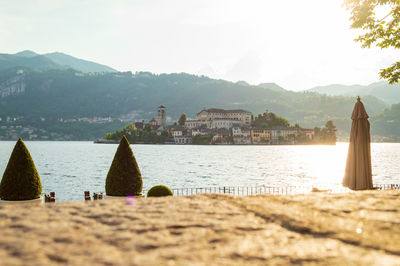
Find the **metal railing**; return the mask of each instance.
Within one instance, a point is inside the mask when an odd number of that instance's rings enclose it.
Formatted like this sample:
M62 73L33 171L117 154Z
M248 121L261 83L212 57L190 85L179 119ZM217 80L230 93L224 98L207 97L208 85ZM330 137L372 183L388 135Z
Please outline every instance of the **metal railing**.
M376 187L376 188L380 190L385 190L400 189L400 184L378 184L374 186Z
M352 192L352 190L341 186L319 189L313 186L293 186L277 187L271 186L260 185L256 186L225 186L203 187L181 188L172 188L173 196L186 196L200 194L225 194L232 195L241 196L264 195L262 194L271 195L277 195L304 194L312 192L344 193ZM383 190L400 189L400 184L378 184L373 187L378 190ZM143 190L143 195L147 195L147 190Z

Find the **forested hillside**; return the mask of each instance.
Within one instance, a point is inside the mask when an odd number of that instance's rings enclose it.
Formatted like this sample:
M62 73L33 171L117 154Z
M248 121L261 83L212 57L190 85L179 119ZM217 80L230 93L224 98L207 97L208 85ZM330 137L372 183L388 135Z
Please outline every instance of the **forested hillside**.
M391 107L387 108L377 115L371 118L372 130L372 134L376 135L389 137L388 141L400 141L400 103L391 106Z
M292 123L297 122L306 127L325 124L327 120L346 120L351 113L355 100L351 97L338 96L334 97L308 92L295 92L283 90L269 89L264 86L251 86L187 74L165 74L157 75L145 72L133 74L129 72L121 73L85 74L74 70L62 70L34 71L27 68L15 68L0 72L0 91L3 95L0 104L0 116L51 117L55 118L88 117L119 117L129 115L144 119L148 119L155 115L155 110L158 105L162 104L167 107L168 116L173 120L177 119L181 113L185 112L190 117L194 117L197 112L204 108L216 107L221 108L239 108L249 110L256 114L264 112L266 108L286 118ZM369 96L364 98L368 112L372 115L380 112L387 105L374 97ZM15 88L24 88L16 91Z
M61 136L64 132L70 135L70 131L65 128L67 123L78 121L89 135L80 132L78 136L95 137L102 137L104 133L126 122L156 117L156 107L162 104L167 107L168 123L174 123L182 113L186 113L189 119L194 118L196 113L205 108L246 109L256 114L264 113L266 109L288 119L291 124L297 123L304 127L324 126L327 120L332 120L345 138L350 126L350 117L355 101L355 96L330 96L309 91L299 92L288 91L274 83L263 83L256 86L242 81L236 83L183 73L167 74L154 74L147 72L117 72L106 66L60 53L54 53L39 55L31 51L24 51L16 54L0 54L0 123L14 123L15 126L22 125L30 132L29 126L35 125L34 130L40 130L41 125ZM371 118L389 105L375 96L363 96L362 99ZM385 131L374 128L382 125L380 117L373 125L373 132L387 134L389 129ZM12 125L8 124L5 129L9 135L15 134ZM95 127L84 123L98 123ZM68 128L77 128L72 125Z
M374 96L388 104L392 104L400 102L400 84L395 84L391 85L386 81L379 81L366 86L360 85L353 85L349 86L337 84L312 88L308 91L316 92L333 96L339 96L337 95L348 96L354 96L352 97L370 95Z

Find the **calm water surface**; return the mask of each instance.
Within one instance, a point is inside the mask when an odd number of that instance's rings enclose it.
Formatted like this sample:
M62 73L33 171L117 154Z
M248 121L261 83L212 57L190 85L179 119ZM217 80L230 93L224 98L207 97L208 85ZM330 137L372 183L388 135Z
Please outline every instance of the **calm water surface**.
M348 143L339 143L335 146L189 146L167 145L131 145L142 173L145 190L154 185L163 184L173 188L216 186L251 186L256 185L279 186L331 186L340 185L344 170ZM43 192L56 191L57 201L75 201L83 199L83 191L88 190L96 192L104 191L105 179L114 155L118 145L108 144L94 144L90 142L24 142L30 151L42 180ZM373 182L377 184L392 183L400 183L400 143L373 143L372 148ZM0 175L2 176L15 142L0 142Z

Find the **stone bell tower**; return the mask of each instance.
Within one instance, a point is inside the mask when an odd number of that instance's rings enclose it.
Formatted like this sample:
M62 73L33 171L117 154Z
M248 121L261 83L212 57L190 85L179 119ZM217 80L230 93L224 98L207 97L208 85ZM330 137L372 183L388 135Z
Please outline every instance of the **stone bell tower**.
M162 126L164 129L166 126L166 107L165 107L161 105L161 106L158 107L158 119L157 119L160 126Z

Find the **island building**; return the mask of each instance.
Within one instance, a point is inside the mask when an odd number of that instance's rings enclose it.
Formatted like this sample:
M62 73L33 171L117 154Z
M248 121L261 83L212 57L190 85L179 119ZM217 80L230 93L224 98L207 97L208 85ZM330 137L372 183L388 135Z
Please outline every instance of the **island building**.
M158 117L157 122L158 120L158 126L159 124L162 128L166 128L166 107L165 107L162 105L161 104L158 108L157 113Z
M172 137L175 144L191 144L192 142L192 134L191 130L186 128L187 127L176 125L178 126L169 126L169 133Z
M270 143L271 137L271 130L262 128L252 128L250 131L250 136L252 145L253 144L265 144Z
M239 126L235 126L237 127L232 127L232 135L234 144L252 144L251 139L251 131L250 127L245 126L241 127Z
M149 123L152 127L153 131L160 135L164 132L167 132L170 138L168 143L183 144L191 144L193 141L193 137L200 136L212 137L210 144L240 144L244 145L257 144L285 144L308 143L314 139L315 130L311 129L306 129L298 127L270 127L266 128L252 124L253 117L251 112L244 110L228 110L213 108L209 109L205 109L196 114L196 120L187 120L184 125L166 125L166 108L162 105L157 108L157 120L153 118ZM145 128L146 123L143 121L134 123L139 132ZM264 119L266 123L272 119L268 114L261 117L259 115L258 119Z
M159 124L159 123L155 118L151 118L153 119L149 121L149 124L152 126L158 126Z
M212 129L224 128L229 129L235 126L250 126L252 119L252 113L248 111L240 109L234 110L228 110L213 108L209 109L205 109L196 114L196 120L189 120L184 123L187 128L195 128L203 126L207 128Z

